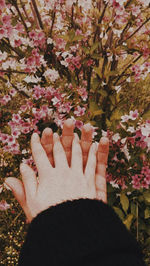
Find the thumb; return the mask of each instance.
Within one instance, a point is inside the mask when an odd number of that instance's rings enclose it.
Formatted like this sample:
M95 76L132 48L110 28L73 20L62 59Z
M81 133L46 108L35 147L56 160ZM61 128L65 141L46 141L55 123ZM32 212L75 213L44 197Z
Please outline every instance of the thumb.
M9 177L5 179L4 185L8 186L11 190L14 196L22 208L26 216L27 220L27 222L30 222L31 220L31 216L26 203L26 197L24 187L22 181L17 178L11 177Z
M4 184L6 184L6 186L7 186L11 189L14 196L20 205L21 205L22 209L25 205L26 200L25 195L24 187L22 181L16 178L12 177L8 177L7 179L6 177Z

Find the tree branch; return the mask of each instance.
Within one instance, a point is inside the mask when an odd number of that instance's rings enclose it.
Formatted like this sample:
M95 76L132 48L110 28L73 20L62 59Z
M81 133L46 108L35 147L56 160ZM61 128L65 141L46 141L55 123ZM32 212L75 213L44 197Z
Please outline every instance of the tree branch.
M115 83L114 82L114 86L117 85L118 82L128 69L142 57L142 54L140 55L131 63L130 63L120 75L117 79Z

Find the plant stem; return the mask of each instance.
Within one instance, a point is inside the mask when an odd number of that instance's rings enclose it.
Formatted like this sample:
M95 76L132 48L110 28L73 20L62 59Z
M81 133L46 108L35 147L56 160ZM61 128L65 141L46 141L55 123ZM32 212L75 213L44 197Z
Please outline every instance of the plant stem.
M139 238L139 223L138 218L139 214L139 210L138 207L139 209L138 205L138 201L137 204L136 209L137 223L137 236L136 237L138 242Z

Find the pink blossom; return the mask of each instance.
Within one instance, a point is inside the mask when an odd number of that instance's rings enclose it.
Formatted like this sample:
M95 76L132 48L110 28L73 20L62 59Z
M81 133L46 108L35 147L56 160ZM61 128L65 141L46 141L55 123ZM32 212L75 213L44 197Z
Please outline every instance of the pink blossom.
M0 0L0 10L4 9L6 7L5 0Z
M60 50L58 49L62 50L60 49L65 49L66 43L66 41L60 38L56 38L55 40L56 44L56 49Z
M75 124L75 128L76 127L81 130L81 129L83 126L83 122L79 120L76 120Z
M143 50L143 56L145 59L149 59L148 58L150 54L150 49L147 47L143 47L142 52Z
M2 99L0 99L0 103L4 105L6 105L11 99L10 95L4 95Z
M7 37L7 33L6 29L2 28L0 28L0 39L4 38L2 37Z
M3 144L7 143L8 139L8 137L9 135L1 133L0 134L0 139L3 143Z
M12 97L16 95L17 93L15 89L11 89L9 92L9 93Z
M14 154L21 154L20 148L18 143L14 143L9 147L11 148L10 151Z
M37 37L37 33L33 30L29 32L29 36L31 39L35 39Z
M136 111L130 111L129 115L129 119L133 120L137 119L139 114L138 111L139 110L134 110Z
M131 7L131 11L133 15L137 17L141 12L140 6L138 6L132 5Z
M138 175L134 175L136 176L132 176L132 182L131 182L133 186L133 188L138 189L138 191L141 187L140 180L138 177Z
M129 116L127 115L123 115L125 116L121 116L121 122L127 122L129 120Z
M142 187L148 189L149 189L149 185L145 179L141 182Z
M11 144L15 143L15 138L13 136L9 136L7 139L8 146L9 145L13 145Z
M22 24L21 23L17 23L15 27L15 29L21 33L24 33L24 28Z
M21 116L18 114L13 114L12 117L12 121L18 123L21 121Z
M21 46L22 44L22 43L21 39L16 40L14 42L14 46L17 47Z
M11 135L15 138L18 138L21 133L20 131L16 129L17 130L13 130Z
M75 34L78 36L78 35L82 35L82 30L77 29Z
M32 108L33 106L33 104L31 100L28 100L26 103L28 107L28 108Z
M3 15L2 18L2 22L5 26L11 24L11 15Z
M74 114L77 116L83 116L85 113L86 108L83 107L83 108L79 106L78 105L75 109Z
M0 210L3 211L4 211L10 208L10 204L8 204L5 200L1 200L0 203Z
M89 59L87 62L87 66L90 66L95 62L91 59Z
M34 98L37 100L43 96L45 91L45 88L43 88L39 86L34 86L33 91L34 91L33 95L33 99Z
M22 105L20 108L20 109L22 112L26 112L27 108L27 106L26 105Z
M31 56L27 58L27 66L31 66L36 64L36 62L35 57Z
M60 99L55 96L52 100L54 106L58 104L60 101Z

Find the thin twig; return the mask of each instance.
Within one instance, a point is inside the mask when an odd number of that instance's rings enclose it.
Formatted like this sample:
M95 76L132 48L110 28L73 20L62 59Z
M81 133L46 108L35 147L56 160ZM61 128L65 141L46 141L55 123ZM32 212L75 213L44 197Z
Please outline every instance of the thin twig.
M10 229L10 228L15 222L22 213L22 209L19 213L14 219L9 226L8 229Z
M18 13L20 18L27 33L28 35L28 28L21 13L18 6L17 1L13 1L13 5L14 5Z
M22 0L20 0L21 5L25 15L29 22L31 22L31 19L29 17L25 7L25 3L22 2Z
M40 26L43 31L44 28L41 18L40 14L38 10L37 5L35 0L31 0L32 3L37 16L39 23Z
M138 211L139 213L138 201L137 204L136 209L137 223L137 236L136 237L138 242L139 238L139 223L138 218L140 217L138 217L139 215Z
M37 28L40 29L40 26L36 15L35 8L34 10L33 5L31 1L30 4L30 5L34 18Z
M2 77L0 77L0 80L4 81L2 82L7 82L8 80Z
M52 18L52 22L50 31L49 36L52 37L52 33L54 25L56 15L56 11L53 11Z
M13 51L21 58L23 57L23 55L21 51L19 49L19 51L14 48L10 45L11 44L6 41L7 40L2 39L3 44L7 46Z
M0 72L9 73L13 73L24 74L28 74L26 72L22 72L17 70L6 70L0 69Z
M131 66L139 60L142 56L142 54L138 56L132 63L128 65L125 69L119 76L114 84L115 86L117 84L120 79Z
M123 43L124 42L125 42L131 38L144 26L150 19L150 16L147 20L146 18L146 21L142 23L142 25L136 29L133 33L124 40L121 41L116 47L117 47Z

